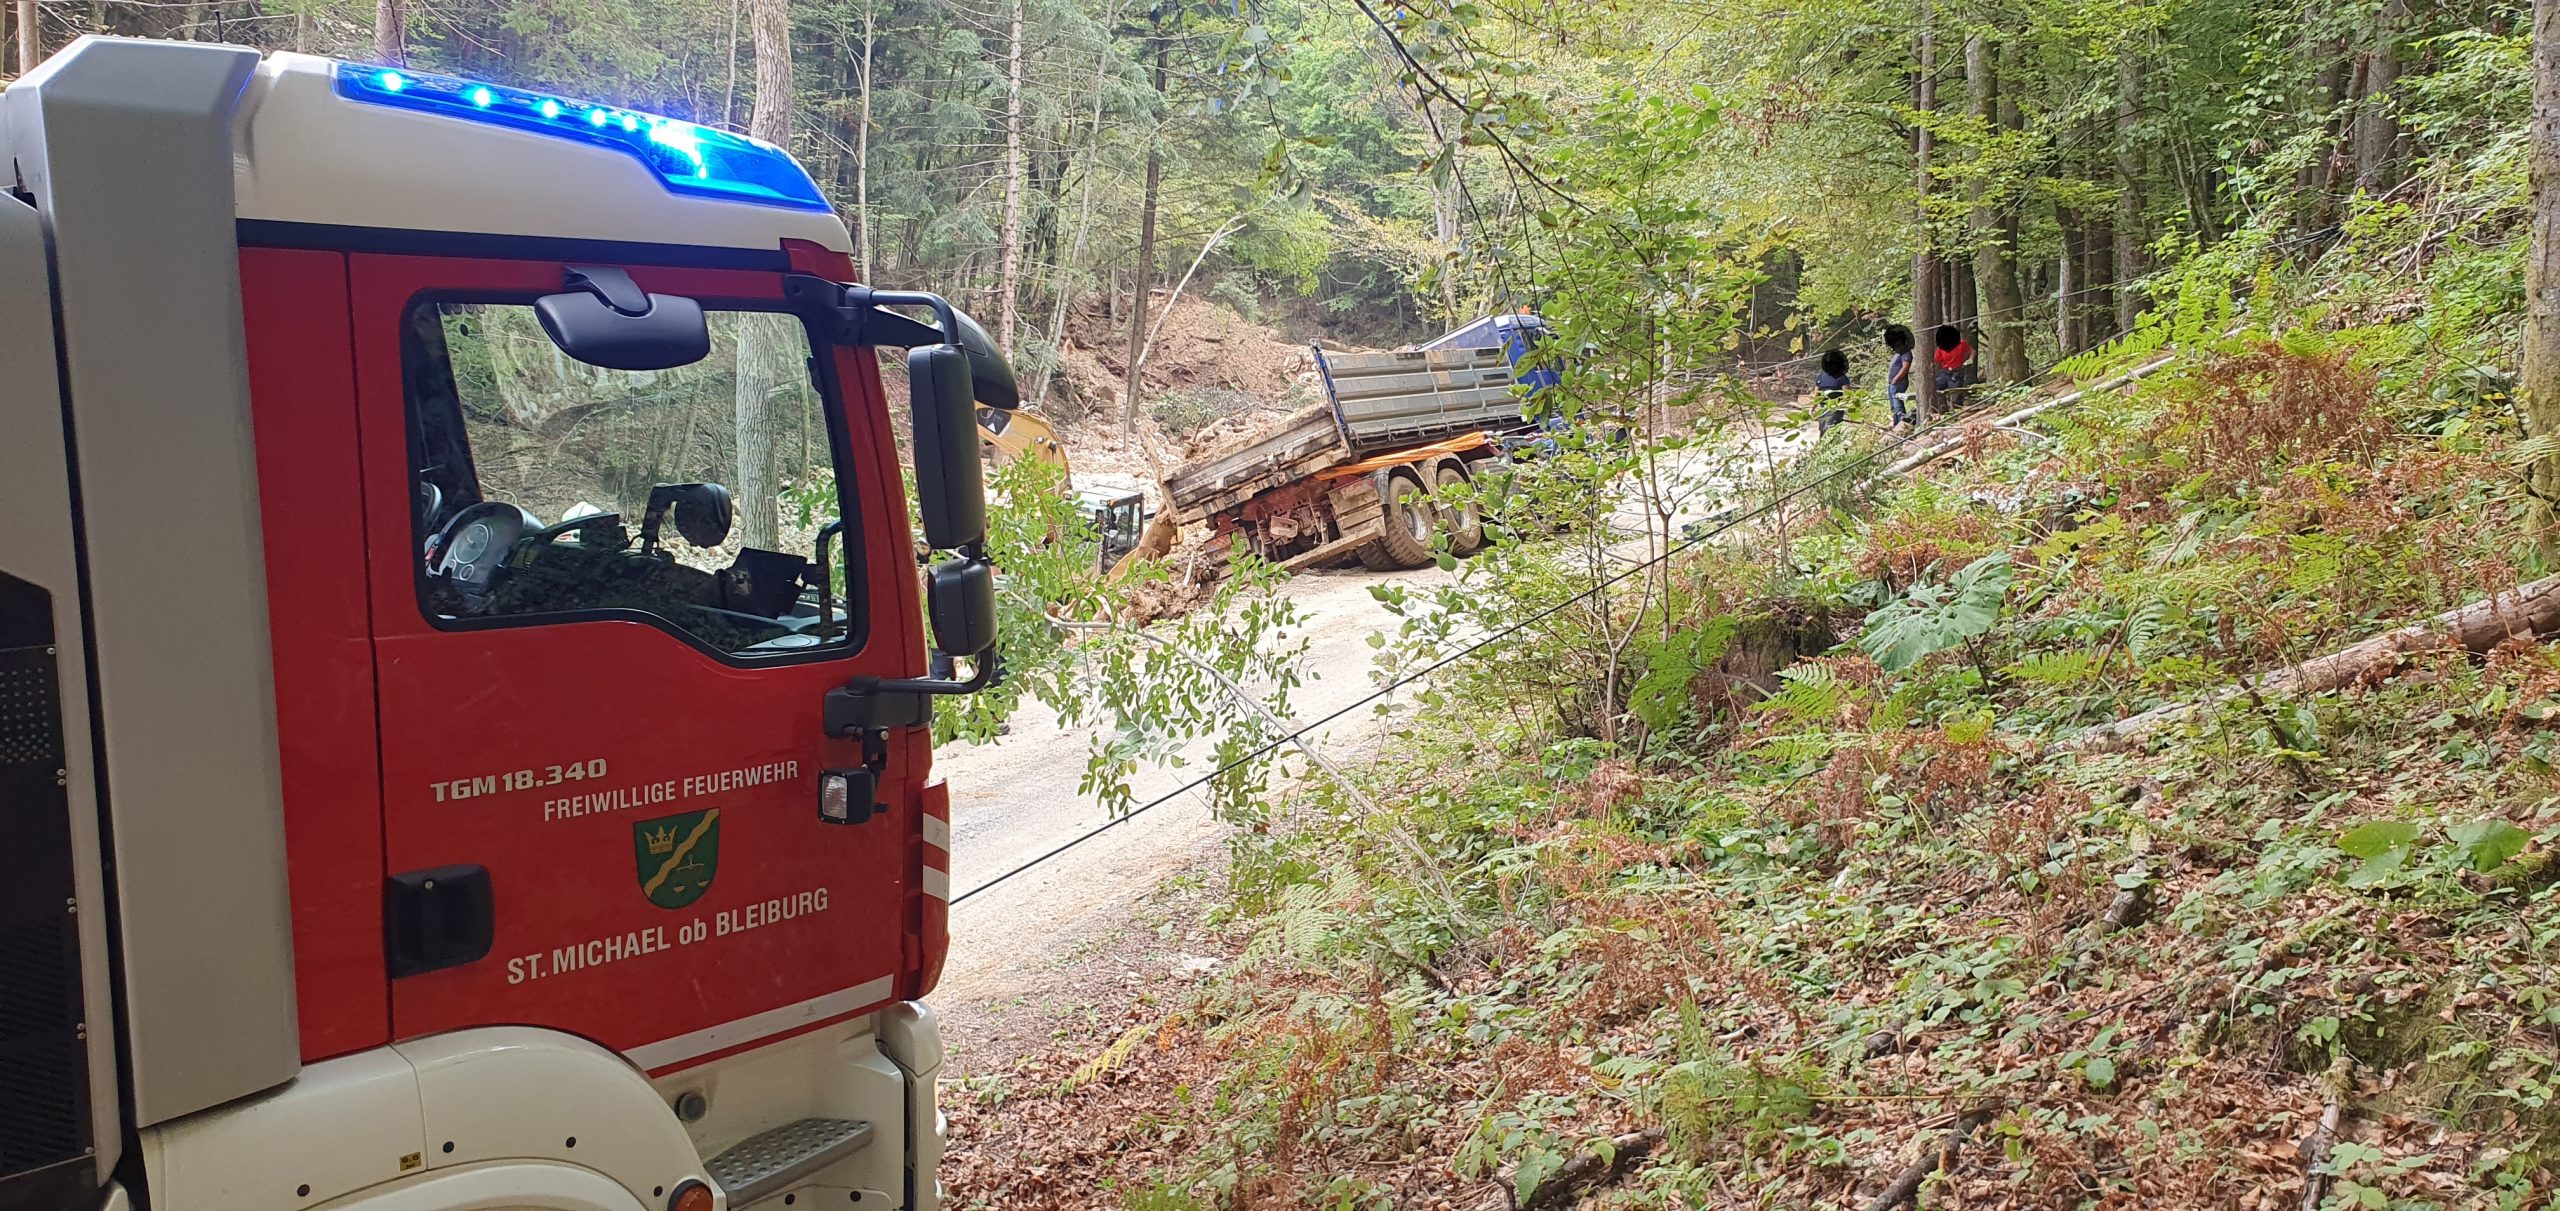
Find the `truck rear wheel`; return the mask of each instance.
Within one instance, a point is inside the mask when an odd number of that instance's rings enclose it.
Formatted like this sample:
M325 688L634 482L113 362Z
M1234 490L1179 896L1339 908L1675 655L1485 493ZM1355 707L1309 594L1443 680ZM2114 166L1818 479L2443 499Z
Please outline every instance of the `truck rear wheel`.
M1472 498L1469 478L1458 463L1442 463L1435 471L1435 490L1445 495L1438 508L1449 535L1453 553L1463 556L1475 554L1482 547L1484 539L1480 502ZM1468 497L1462 505L1451 496Z
M1417 568L1432 562L1431 539L1438 525L1438 512L1431 504L1419 477L1410 469L1400 467L1389 474L1381 502L1383 531L1379 540L1363 549L1363 565L1371 565L1368 552L1375 550L1384 557L1386 568Z

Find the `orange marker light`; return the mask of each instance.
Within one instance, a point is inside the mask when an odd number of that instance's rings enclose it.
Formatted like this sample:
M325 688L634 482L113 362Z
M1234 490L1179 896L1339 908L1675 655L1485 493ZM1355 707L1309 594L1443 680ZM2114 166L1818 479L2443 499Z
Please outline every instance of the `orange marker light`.
M688 1180L679 1185L669 1200L668 1211L713 1211L715 1200L710 1187L698 1181Z

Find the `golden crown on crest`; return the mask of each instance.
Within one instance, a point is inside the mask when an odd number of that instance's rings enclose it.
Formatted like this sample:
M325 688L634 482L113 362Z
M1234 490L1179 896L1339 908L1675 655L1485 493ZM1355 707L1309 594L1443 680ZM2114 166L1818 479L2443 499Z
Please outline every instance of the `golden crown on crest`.
M653 856L670 854L676 845L676 832L673 826L668 826L658 829L644 831L644 842L648 852Z

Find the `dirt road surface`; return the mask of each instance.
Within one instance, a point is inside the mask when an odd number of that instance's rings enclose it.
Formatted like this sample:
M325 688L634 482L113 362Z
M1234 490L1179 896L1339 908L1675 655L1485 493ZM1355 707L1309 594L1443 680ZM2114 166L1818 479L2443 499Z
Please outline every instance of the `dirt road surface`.
M1003 1060L1016 1036L1042 1034L1043 1002L1071 1001L1092 982L1117 983L1138 959L1111 957L1123 943L1147 941L1128 935L1161 883L1175 876L1216 866L1224 829L1209 813L1205 792L1193 790L957 904L950 917L951 948L937 1001L955 1044L955 1061L968 1072ZM995 744L948 749L936 759L952 788L952 887L963 894L1110 819L1100 804L1076 791L1087 759L1087 734L1060 728L1053 709L1028 703L1013 719L1012 733ZM1306 616L1308 682L1293 693L1293 723L1325 716L1371 692L1369 635L1398 623L1373 599L1368 586L1393 579L1418 588L1450 579L1436 568L1400 573L1328 572L1299 575L1283 589ZM1378 734L1381 723L1365 709L1329 724L1309 737L1338 761L1355 754ZM1178 769L1143 769L1133 781L1135 803L1146 804L1208 771L1198 761ZM1152 959L1179 965L1182 955Z
M992 744L945 749L936 760L952 788L952 889L968 898L951 911L949 959L934 1001L943 1013L958 1076L996 1071L1047 1039L1060 1020L1141 987L1198 976L1205 960L1184 952L1181 906L1166 903L1167 887L1216 879L1224 829L1211 815L1202 792L1191 791L972 896L970 892L1109 820L1101 805L1076 791L1087 760L1087 733L1061 727L1053 709L1029 702L1013 718L1011 734ZM1371 633L1394 634L1399 620L1374 600L1370 586L1392 581L1419 590L1450 582L1452 574L1427 568L1404 572L1325 571L1300 574L1282 589L1306 616L1308 682L1293 693L1292 725L1323 717L1373 692ZM1330 759L1352 765L1382 737L1387 721L1365 706L1309 734ZM1134 803L1147 804L1207 771L1197 760L1184 768L1142 770L1133 781ZM1676 524L1709 516L1744 494L1701 473L1699 490L1683 499ZM1623 559L1641 559L1648 550L1641 513L1622 507L1611 528L1628 537L1614 549ZM1792 434L1778 440L1790 455L1801 439Z

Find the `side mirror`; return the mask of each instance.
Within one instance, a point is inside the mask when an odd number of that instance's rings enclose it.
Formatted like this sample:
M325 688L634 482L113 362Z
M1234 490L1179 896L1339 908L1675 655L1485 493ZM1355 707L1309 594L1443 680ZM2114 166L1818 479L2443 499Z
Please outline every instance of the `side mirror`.
M966 549L982 541L986 530L986 505L972 395L971 357L958 346L943 344L914 347L908 356L915 469L920 518L927 545L935 549ZM962 649L945 646L944 651L958 652Z
M710 353L710 336L702 307L692 298L641 292L625 271L609 267L570 267L563 276L567 292L537 298L534 312L546 333L558 348L580 361L610 369L638 371L667 370L699 361Z
M963 657L977 657L994 647L998 637L992 566L979 559L954 559L935 566L927 573L926 602L934 637L934 646L947 654Z
M641 531L644 549L655 550L662 524L672 516L678 533L691 545L706 549L721 546L731 530L734 515L732 499L726 487L715 483L657 484L651 490L644 509Z
M957 334L957 343L969 358L972 394L977 402L1005 413L1020 407L1020 389L1008 359L985 329L969 315L955 307L952 312Z

